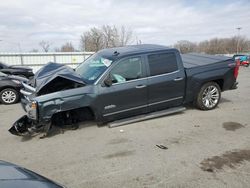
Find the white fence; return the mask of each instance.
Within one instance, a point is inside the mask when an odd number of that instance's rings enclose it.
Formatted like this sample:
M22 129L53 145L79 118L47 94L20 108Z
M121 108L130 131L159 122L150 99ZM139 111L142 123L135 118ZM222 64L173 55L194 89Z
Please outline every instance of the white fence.
M53 62L60 63L67 65L73 68L75 68L78 64L82 62L87 58L95 52L54 52L42 53L38 52L36 53L0 53L0 62L7 63L5 64L12 65L27 66L32 68L34 72L35 72L43 66L49 62ZM233 56L233 54L221 54L219 55Z
M70 66L74 69L78 64L82 62L91 55L94 53L92 52L61 52L47 53L43 53L37 52L39 53L0 53L0 62L6 63L6 64L10 65L27 66L33 68L34 73L35 72L43 66L49 62L53 62L60 63Z

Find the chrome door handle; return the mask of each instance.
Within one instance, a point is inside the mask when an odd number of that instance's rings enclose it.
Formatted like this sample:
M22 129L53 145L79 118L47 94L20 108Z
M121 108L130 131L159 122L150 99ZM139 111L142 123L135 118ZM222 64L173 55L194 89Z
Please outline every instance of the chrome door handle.
M138 89L145 88L147 86L145 85L138 85L134 88Z
M177 77L179 78L175 78L174 81L180 81L184 79L181 77Z

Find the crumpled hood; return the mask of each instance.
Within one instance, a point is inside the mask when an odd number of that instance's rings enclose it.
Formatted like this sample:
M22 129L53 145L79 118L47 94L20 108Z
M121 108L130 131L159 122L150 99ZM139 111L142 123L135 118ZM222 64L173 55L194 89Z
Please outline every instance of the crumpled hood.
M52 81L59 77L81 84L85 85L85 84L80 76L71 68L62 64L54 63L50 62L43 67L37 72L35 73L34 77L30 82L31 85L36 88L36 92L38 92L44 87Z

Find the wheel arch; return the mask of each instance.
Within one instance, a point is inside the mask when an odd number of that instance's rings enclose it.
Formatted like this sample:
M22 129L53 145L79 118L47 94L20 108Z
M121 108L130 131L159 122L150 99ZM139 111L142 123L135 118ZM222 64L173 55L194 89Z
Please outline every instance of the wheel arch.
M4 86L0 88L0 92L4 90L4 89L8 89L8 88L16 90L18 93L19 95L19 91L20 89L13 86L7 85L8 86Z
M67 110L63 111L59 111L55 113L51 116L51 120L52 124L56 123L55 121L59 120L57 119L59 118L63 121L65 117L65 116L70 115L69 117L78 121L78 122L82 122L88 120L94 120L96 119L96 115L91 107L87 106L86 106L84 107L83 107L72 109Z
M212 80L208 82L214 82L218 84L221 90L222 91L223 91L224 81L224 79L215 79L217 80Z

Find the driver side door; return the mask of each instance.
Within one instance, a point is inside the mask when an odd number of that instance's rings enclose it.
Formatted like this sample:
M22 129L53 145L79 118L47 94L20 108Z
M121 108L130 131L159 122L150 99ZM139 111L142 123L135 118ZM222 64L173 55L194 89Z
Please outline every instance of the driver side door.
M108 86L104 84L99 84L99 95L98 99L99 112L101 112L103 119L109 121L115 120L132 116L148 112L147 111L147 82L144 59L142 56L135 56L122 59L113 66L110 71L107 78L112 80L112 85Z

